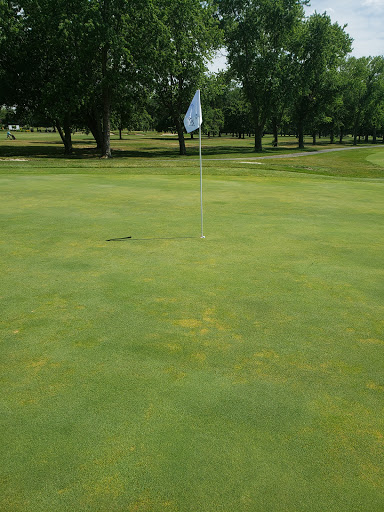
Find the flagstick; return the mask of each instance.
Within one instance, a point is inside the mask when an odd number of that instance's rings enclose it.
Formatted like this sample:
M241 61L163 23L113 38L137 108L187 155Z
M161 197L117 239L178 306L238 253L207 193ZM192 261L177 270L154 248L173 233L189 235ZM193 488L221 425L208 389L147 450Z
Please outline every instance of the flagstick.
M200 192L201 212L201 238L205 238L205 237L203 233L203 199L202 178L202 160L201 139L201 124L200 122L199 131L199 147L200 167Z

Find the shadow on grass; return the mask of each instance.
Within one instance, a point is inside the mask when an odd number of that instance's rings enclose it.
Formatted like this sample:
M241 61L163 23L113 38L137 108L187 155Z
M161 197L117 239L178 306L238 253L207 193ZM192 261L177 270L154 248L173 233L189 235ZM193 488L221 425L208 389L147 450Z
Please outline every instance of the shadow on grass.
M96 157L99 156L96 148L78 148L74 147L73 153L69 155L64 154L64 150L63 147L56 143L48 142L43 144L40 142L34 142L23 145L0 145L0 157L12 157L19 158L17 157L32 158L55 158L60 159L92 157Z
M64 147L58 139L45 142L18 140L0 144L0 158L37 158L41 159L48 158L63 159L95 159L100 157L100 152L92 140L86 139L73 141L73 151L71 155L64 154ZM315 152L320 149L338 147L338 144L332 144L328 141L320 141L315 147L309 144L303 149L298 149L296 138L282 138L279 147L272 147L269 141L266 141L262 152L254 152L252 139L210 138L205 137L202 142L204 157L224 156L233 157L247 154L254 156L287 154L301 152ZM127 149L120 146L135 143L132 139L112 140L112 154L114 159L131 158L156 159L160 158L173 159L193 157L194 158L199 156L198 138L186 139L187 155L183 156L179 155L179 148L174 145L178 137L165 139L164 137L149 137L145 139L150 144L142 149ZM352 146L352 142L348 141L343 146ZM167 142L172 142L172 147L167 146Z
M141 238L133 238L130 236L126 237L117 238L109 239L105 240L108 241L141 241L162 240L171 240L190 239L196 239L197 237L188 236L170 237L161 237Z

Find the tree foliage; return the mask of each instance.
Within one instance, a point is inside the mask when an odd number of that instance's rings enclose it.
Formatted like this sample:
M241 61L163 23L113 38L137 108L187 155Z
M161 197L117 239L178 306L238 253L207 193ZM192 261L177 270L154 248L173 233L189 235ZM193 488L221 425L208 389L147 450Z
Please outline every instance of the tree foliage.
M329 15L315 13L299 26L294 43L294 72L295 92L293 106L293 112L299 136L299 148L304 146L304 128L308 120L317 118L323 109L323 105L329 97L334 81L334 76L347 54L351 49L351 40L342 27L336 23L332 24Z
M12 120L28 124L43 123L56 128L62 139L66 153L72 153L72 131L80 126L92 133L102 157L111 157L110 131L138 127L171 130L177 133L180 153L185 154L183 118L196 89L201 88L203 112L203 131L210 136L226 131L243 137L245 133L254 134L256 151L262 151L262 138L266 128L272 132L277 146L279 130L283 128L298 135L300 148L304 146L304 133L312 133L314 144L319 133L328 133L333 143L336 132L341 140L347 132L353 133L355 143L363 136L377 138L384 130L384 57L347 58L352 42L344 27L332 22L326 13L305 17L303 7L308 0L106 0L0 0L0 103L3 107L2 121ZM227 50L229 69L226 73L207 74L207 63L215 49L224 44Z
M211 3L198 0L158 0L160 36L153 61L154 71L154 87L159 106L163 111L163 115L171 119L178 136L180 154L186 154L183 125L183 117L195 92L202 84L207 60L218 45L220 35L217 21L213 15L214 11Z
M266 122L271 113L277 118L281 100L281 92L288 85L284 79L286 75L286 67L290 59L291 45L297 26L304 16L303 6L308 2L304 0L252 0L245 2L238 0L218 0L219 11L223 17L229 64L237 79L242 85L245 95L249 102L253 118L256 151L262 151L262 136Z

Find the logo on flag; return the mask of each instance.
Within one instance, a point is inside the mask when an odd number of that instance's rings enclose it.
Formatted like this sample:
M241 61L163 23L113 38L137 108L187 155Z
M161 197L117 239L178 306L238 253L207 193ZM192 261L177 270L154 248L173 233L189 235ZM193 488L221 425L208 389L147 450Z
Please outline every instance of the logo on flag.
M202 115L200 99L200 90L197 90L195 94L187 112L184 119L184 125L187 132L189 133L197 129L201 126L202 120Z

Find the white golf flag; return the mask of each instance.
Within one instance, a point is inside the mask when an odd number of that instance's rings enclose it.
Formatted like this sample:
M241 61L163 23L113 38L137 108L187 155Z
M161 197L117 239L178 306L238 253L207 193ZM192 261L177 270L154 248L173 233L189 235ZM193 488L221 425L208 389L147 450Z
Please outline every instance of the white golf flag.
M187 112L184 119L184 125L187 132L189 133L199 128L202 122L202 115L200 97L200 90L197 90L195 94Z

